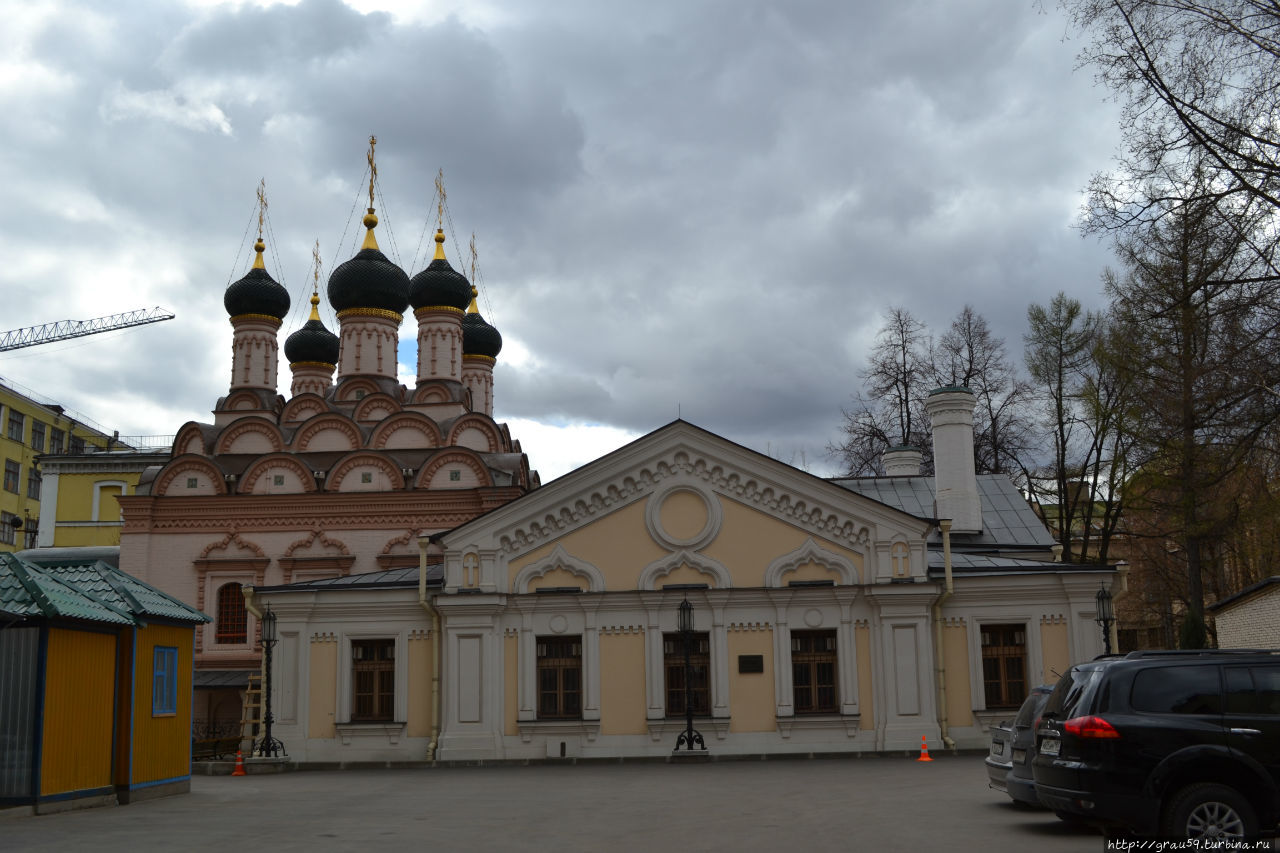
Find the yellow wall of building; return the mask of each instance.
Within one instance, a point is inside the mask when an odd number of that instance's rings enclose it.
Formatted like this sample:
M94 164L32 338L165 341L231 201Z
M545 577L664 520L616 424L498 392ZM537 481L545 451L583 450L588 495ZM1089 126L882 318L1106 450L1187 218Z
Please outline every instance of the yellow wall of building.
M643 734L647 732L645 678L645 635L639 631L634 633L604 634L599 637L601 685L601 734L610 735Z
M190 772L191 715L194 629L189 627L152 624L138 629L135 635L135 658L134 707L131 785L188 776ZM177 648L177 663L176 714L153 715L153 695L154 651L157 646Z
M518 735L518 637L512 633L504 638L504 705L505 735Z
M1041 642L1044 683L1053 683L1068 670L1072 663L1069 648L1068 627L1064 620L1056 622L1041 622Z
M862 574L863 568L861 555L820 538L754 508L720 496L723 513L723 526L715 539L703 549L704 553L731 569L735 586L764 587L764 574L770 563L779 557L798 549L811 537L819 547L848 558ZM796 579L789 574L784 580Z
M855 628L855 640L857 652L858 692L860 721L859 728L865 730L874 729L874 706L872 656L870 630L868 626L860 625Z
M431 733L431 685L435 662L433 638L424 635L410 636L408 643L408 715L406 735L410 737L429 737Z
M509 564L508 584L512 585L520 569L545 559L559 544L573 557L590 563L602 571L608 590L636 590L641 570L671 552L653 541L645 525L646 498L608 514L590 524L531 551ZM725 566L733 573L735 587L763 587L766 568L777 558L800 548L811 537L819 547L848 558L862 573L863 563L861 555L721 495L722 526L715 539L702 549L702 553ZM678 492L667 496L659 512L661 522L670 535L685 533L705 523L705 509L695 495ZM665 583L713 583L709 576L685 566L661 580ZM811 565L787 575L786 580L832 578L827 570ZM534 585L578 585L580 581L559 582ZM684 573L677 580L676 572ZM684 506L686 513L677 512Z
M729 697L731 713L730 732L767 732L776 730L776 700L774 688L773 630L730 630L727 634L727 647L729 658ZM737 662L739 655L759 655L763 657L764 669L762 673L738 673Z
M57 510L57 522L54 532L54 546L61 547L104 545L118 545L120 541L121 513L117 497L122 494L134 494L141 472L106 472L62 473L58 475ZM94 502L95 492L97 496L96 519ZM125 483L123 488L116 483Z
M309 656L308 738L331 739L336 737L335 718L336 711L337 643L332 639L313 639L310 645Z
M43 726L40 796L106 787L112 785L113 729L115 710L116 670L116 634L50 628L48 637Z
M968 726L973 724L969 671L967 627L960 625L948 625L943 628L943 654L947 695L947 711L949 726Z

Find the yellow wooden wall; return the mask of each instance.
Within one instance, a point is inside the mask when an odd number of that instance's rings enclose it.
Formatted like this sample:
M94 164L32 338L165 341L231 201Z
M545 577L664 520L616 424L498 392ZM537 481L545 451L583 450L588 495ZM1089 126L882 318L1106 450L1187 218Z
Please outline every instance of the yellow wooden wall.
M190 775L191 705L192 697L193 653L193 628L152 624L137 630L136 635L133 716L132 770L129 784L136 785ZM153 716L152 697L154 650L158 646L177 647L177 698L175 715Z
M44 700L40 797L112 786L112 742L116 680L116 634L51 628L48 635Z

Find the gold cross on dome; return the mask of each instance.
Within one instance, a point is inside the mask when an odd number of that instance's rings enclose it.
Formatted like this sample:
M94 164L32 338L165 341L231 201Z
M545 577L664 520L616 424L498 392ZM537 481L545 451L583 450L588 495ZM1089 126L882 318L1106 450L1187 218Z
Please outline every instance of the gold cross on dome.
M263 236L264 222L265 214L268 204L265 193L265 178L261 178L256 193L259 206L258 219L258 236L260 242Z
M369 150L367 154L367 158L370 169L370 180L368 193L369 199L369 207L371 210L374 206L375 183L377 175L377 169L375 161L375 148L377 141L375 136L371 135L369 139Z
M441 230L443 226L444 206L447 195L445 189L443 182L443 171L441 167L435 179L435 186L438 198L438 230Z

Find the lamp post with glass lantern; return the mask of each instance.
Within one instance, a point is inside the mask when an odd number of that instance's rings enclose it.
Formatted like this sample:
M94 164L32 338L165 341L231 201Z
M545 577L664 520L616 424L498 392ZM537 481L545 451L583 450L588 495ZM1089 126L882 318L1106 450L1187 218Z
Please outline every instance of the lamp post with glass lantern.
M1107 589L1103 581L1096 595L1097 614L1095 621L1099 623L1102 627L1105 654L1112 654L1110 627L1115 623L1112 595Z
M679 753L683 744L688 751L693 751L695 742L703 752L707 749L702 735L693 728L693 721L691 647L694 631L692 606L685 597L679 607L678 616L678 628L682 639L684 658L684 700L686 716L686 730L680 734L673 752Z
M272 736L273 717L271 704L272 686L271 676L272 650L278 640L277 627L277 617L268 605L260 620L262 643L264 651L264 663L263 686L265 703L263 721L263 733L257 752L260 757L276 757L285 752L283 743Z

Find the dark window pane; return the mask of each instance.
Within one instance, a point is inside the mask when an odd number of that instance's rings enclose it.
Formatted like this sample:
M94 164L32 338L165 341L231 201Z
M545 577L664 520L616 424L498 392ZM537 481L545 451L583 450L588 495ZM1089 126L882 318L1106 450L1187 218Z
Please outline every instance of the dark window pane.
M1201 714L1217 714L1222 712L1220 676L1218 666L1178 666L1146 669L1136 673L1132 690L1131 701L1135 710L1158 713Z

